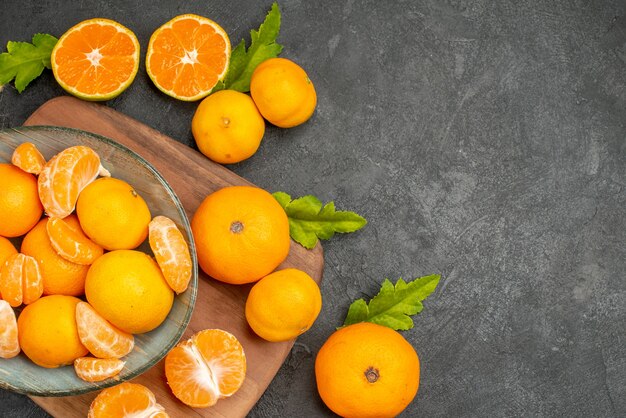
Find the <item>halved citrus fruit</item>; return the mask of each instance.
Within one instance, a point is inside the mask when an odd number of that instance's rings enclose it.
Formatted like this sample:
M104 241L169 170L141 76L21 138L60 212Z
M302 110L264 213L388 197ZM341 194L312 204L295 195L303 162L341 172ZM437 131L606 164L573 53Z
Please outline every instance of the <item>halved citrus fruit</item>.
M101 165L99 156L94 150L86 146L74 146L66 149L57 154L45 165L38 178L38 187L39 197L46 213L49 217L65 218L73 211L80 192L100 175L105 176L110 176L109 172Z
M72 27L62 35L52 51L51 58L51 64L54 77L65 91L85 100L108 100L117 96L127 88L133 81L138 71L140 55L140 47L137 38L133 32L119 23L108 19L96 18L83 21Z
M14 151L11 159L12 164L29 173L37 175L41 172L46 162L43 156L34 144L27 142L19 145Z
M33 257L19 253L9 256L6 260L0 271L0 293L3 299L8 302L11 306L17 307L23 304L29 304L34 302L42 296L43 290L43 282L38 263Z
M217 329L210 329L198 332L189 339L180 343L169 352L165 361L165 370L167 382L175 396L184 403L193 407L206 407L214 405L219 399L233 395L242 386L246 373L246 357L240 342L231 334L225 331Z
M78 377L87 382L98 382L117 375L123 369L125 362L116 358L106 359L87 357L79 357L74 362L74 368Z
M169 286L178 294L184 292L187 288L191 278L192 268L191 258L188 246L182 234L174 222L170 219L164 216L157 216L149 223L149 243L158 264Z
M4 358L6 359L14 357L18 355L20 351L18 336L18 328L15 314L9 303L3 300L0 300L0 358Z
M170 418L161 405L157 403L154 394L145 386L138 384L125 382L116 386L110 387L102 391L92 402L88 414L88 418L109 418L113 417L120 418L140 417L161 418Z
M89 239L80 228L76 229L62 219L58 218L50 218L46 225L47 232L52 246L59 255L65 259L71 262L84 265L90 265L99 257L103 254L103 248Z
M76 307L76 319L79 338L81 342L94 356L105 359L112 358L119 358L124 356L131 352L134 346L134 339L133 335L120 330L111 324L99 314L95 310L92 306L85 302L79 302Z
M149 42L146 59L146 69L149 76L157 87L166 94L175 98L186 101L195 101L207 96L219 81L223 79L227 72L231 49L230 41L226 32L215 22L207 18L192 14L184 14L174 18L157 29L152 35Z

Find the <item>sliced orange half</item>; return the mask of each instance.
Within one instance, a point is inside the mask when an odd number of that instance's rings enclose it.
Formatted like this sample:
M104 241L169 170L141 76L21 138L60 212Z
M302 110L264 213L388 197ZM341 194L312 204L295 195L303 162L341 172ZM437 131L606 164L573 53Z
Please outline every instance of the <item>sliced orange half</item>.
M199 332L187 340L180 343L169 352L165 361L165 370L167 382L175 396L184 403L193 407L206 407L214 405L218 400L232 395L242 386L246 373L246 359L243 348L235 336L225 331L217 329L210 329Z
M131 352L134 346L134 339L133 335L120 330L111 324L99 314L95 310L93 307L86 302L79 302L76 306L76 319L79 338L82 344L88 349L90 353L97 357L106 359L111 358L119 358L124 356Z
M9 303L12 307L17 307L23 304L29 304L34 302L40 298L43 292L43 283L42 276L38 262L32 257L19 253L8 257L5 262L0 271L0 293L3 299Z
M115 376L120 373L126 363L121 360L113 358L111 359L105 359L89 357L79 357L74 362L74 368L78 377L87 382L98 382Z
M182 234L174 222L170 219L164 216L156 216L149 224L149 243L158 264L169 286L178 294L184 292L187 288L191 278L192 272L192 263L189 248Z
M161 405L157 403L154 394L145 386L138 384L125 382L118 385L103 390L92 402L88 414L88 418L124 418L139 417L162 418L170 418Z
M149 76L157 87L166 94L175 98L186 101L195 101L207 96L219 81L223 79L227 72L231 49L230 41L227 34L222 27L210 19L192 14L184 14L174 18L157 29L152 35L149 42L146 59L146 69Z
M62 219L58 218L50 218L46 225L47 232L52 246L57 253L63 258L74 263L84 265L90 265L99 257L103 254L103 248L89 239L81 229L76 229Z
M126 89L133 81L138 71L140 56L140 47L137 38L133 32L119 23L108 19L96 18L83 21L72 27L60 37L51 54L51 64L54 77L64 90L80 98L87 100L108 100L114 98Z
M14 357L18 355L20 351L18 336L18 328L15 314L12 307L5 300L0 300L0 358L4 358L6 359Z
M27 142L21 144L13 151L11 163L26 172L37 175L41 172L46 162L43 156L34 144Z
M105 176L110 176L109 172L101 166L98 154L92 149L86 146L75 146L66 149L57 154L45 165L38 178L38 190L40 199L46 213L49 217L65 218L74 210L79 193L100 175Z

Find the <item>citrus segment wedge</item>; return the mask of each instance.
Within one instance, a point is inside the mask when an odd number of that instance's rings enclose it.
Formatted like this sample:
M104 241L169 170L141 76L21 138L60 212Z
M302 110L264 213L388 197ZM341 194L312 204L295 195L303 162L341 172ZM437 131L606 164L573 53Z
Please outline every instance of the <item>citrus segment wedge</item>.
M20 351L18 336L18 328L15 314L9 303L3 300L0 300L0 358L4 358L6 359L14 357L18 355Z
M43 292L43 281L38 262L32 257L19 253L8 257L0 271L0 293L3 299L8 302L11 306L17 307L23 304L29 304L40 298Z
M109 418L113 417L120 418L142 417L159 418L170 418L161 405L157 403L154 394L145 386L138 384L125 382L118 385L103 390L92 402L88 413L88 418Z
M103 254L103 248L92 241L84 234L80 228L76 229L62 219L58 218L50 218L47 223L46 228L50 242L55 251L62 257L67 260L74 263L84 265L90 265L99 257Z
M120 330L111 324L99 314L87 302L79 302L76 307L76 319L79 338L81 342L94 356L105 359L122 357L131 352L134 346L134 339L133 335Z
M73 211L80 192L100 175L105 176L110 176L109 172L101 166L98 154L92 149L86 146L74 146L66 149L57 154L45 165L38 178L38 191L41 202L47 215L52 217L65 218Z
M237 339L231 334L225 331L217 329L210 329L199 332L186 341L180 343L168 353L165 362L165 370L167 382L175 396L184 403L193 407L206 407L214 405L219 399L233 395L242 386L246 373L246 359L243 348Z
M51 64L54 76L63 89L69 93L86 100L108 100L114 98L126 89L133 81L138 71L140 54L140 47L137 38L133 32L119 23L108 19L95 18L83 21L71 28L63 34L53 49L51 56Z
M74 368L78 377L87 382L98 382L115 376L120 373L126 363L121 360L113 358L111 359L105 359L89 357L79 357L74 362Z
M164 93L175 98L186 101L195 101L207 96L219 81L223 79L227 72L231 49L230 41L226 32L215 22L207 18L192 14L184 14L174 18L157 29L152 35L149 42L146 58L146 69L149 76L156 86Z
M46 163L46 160L34 144L27 142L21 144L14 150L11 161L13 165L17 166L24 171L33 174L38 175L41 171Z
M178 294L183 292L187 289L192 273L192 265L191 258L188 246L182 234L174 222L169 218L162 216L157 216L149 223L149 243L158 264L169 286Z

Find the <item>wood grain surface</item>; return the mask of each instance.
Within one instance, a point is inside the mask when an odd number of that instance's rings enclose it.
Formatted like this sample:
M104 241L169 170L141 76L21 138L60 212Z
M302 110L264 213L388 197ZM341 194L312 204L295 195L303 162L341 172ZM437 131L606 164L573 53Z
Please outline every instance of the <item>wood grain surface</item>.
M106 136L126 146L139 154L152 164L166 179L181 201L190 219L206 195L223 187L231 185L250 185L247 181L222 166L212 162L196 151L172 139L133 119L102 105L86 102L66 96L49 100L32 114L24 125L49 125L76 128ZM245 416L261 396L286 358L294 342L272 343L260 339L249 329L244 316L245 300L251 285L235 286L217 282L201 272L199 279L198 297L192 318L183 339L202 329L219 328L232 332L241 342L244 347L248 363L247 376L242 388L230 398L220 400L214 407L203 409L189 408L173 397L166 383L162 361L147 372L132 381L150 388L172 417L230 417ZM85 417L91 402L97 392L74 397L52 398L32 397L35 402L55 417ZM304 270L319 283L323 272L323 253L320 245L309 251L292 241L289 256L279 268L294 267Z

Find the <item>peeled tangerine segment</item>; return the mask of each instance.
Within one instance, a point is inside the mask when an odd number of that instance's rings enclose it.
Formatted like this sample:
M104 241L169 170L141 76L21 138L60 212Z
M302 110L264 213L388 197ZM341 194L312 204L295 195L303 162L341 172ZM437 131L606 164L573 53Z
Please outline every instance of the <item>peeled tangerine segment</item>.
M0 293L3 299L9 303L11 307L17 307L23 304L29 304L34 302L40 298L43 292L43 281L38 262L33 257L18 253L8 257L0 272Z
M79 302L76 307L76 319L79 338L81 342L94 356L105 359L115 358L119 358L124 356L131 352L134 346L134 339L133 335L120 330L111 324L105 319L90 305L86 302Z
M190 338L174 347L166 357L165 368L167 382L175 396L184 403L193 407L208 407L213 405L220 399L233 395L242 386L246 373L246 359L243 348L237 339L231 334L225 331L217 329L210 329L199 332Z
M27 142L21 144L13 151L11 163L26 172L37 175L41 172L46 162L43 156L34 144Z
M98 154L92 149L86 146L73 146L62 151L56 155L45 165L38 178L38 185L39 197L47 215L51 217L64 218L71 214L74 209L80 192L99 176L110 176L109 172L101 166Z
M189 248L182 234L174 222L170 219L164 216L157 216L149 223L149 243L158 264L169 286L178 294L184 292L187 288L191 278L192 270L192 263Z
M103 248L89 239L80 228L76 228L63 220L59 218L50 218L46 226L47 231L50 242L57 254L68 261L78 264L85 265L90 265L99 257L103 254Z
M103 390L93 401L89 407L88 418L134 417L165 418L170 418L161 405L157 403L154 395L146 386L127 382L117 385Z
M83 380L89 382L98 382L110 378L119 374L125 365L124 361L117 359L104 359L89 357L79 357L74 362L75 373Z
M20 352L17 323L15 314L9 303L3 300L0 300L0 358L8 359L17 356Z

